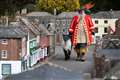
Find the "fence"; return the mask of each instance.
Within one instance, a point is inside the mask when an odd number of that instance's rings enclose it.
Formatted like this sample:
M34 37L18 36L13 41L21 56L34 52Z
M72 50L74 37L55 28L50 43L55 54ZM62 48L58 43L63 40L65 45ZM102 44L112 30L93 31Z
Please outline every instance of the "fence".
M102 78L104 77L106 73L110 70L111 66L111 60L107 58L105 54L104 53L100 53L101 51L99 50L102 50L102 41L104 40L100 39L96 39L96 42L93 55L94 62L94 66L93 75L92 73L93 77Z

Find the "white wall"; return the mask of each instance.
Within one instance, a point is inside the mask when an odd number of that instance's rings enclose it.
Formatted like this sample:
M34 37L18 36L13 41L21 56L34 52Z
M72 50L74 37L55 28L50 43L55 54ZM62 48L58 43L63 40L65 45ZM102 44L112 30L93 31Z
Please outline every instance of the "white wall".
M0 61L0 80L2 77L1 73L2 75L2 64L11 64L11 72L12 74L16 74L21 72L21 61Z
M98 33L95 34L95 36L100 36L101 38L104 33L105 35L104 31L104 28L109 26L110 25L113 27L115 27L115 22L117 19L98 19L94 18L92 19L94 26L94 27L98 27ZM95 24L95 20L98 20L98 24ZM106 20L109 22L106 24L104 22Z
M115 21L118 19L102 19L92 18L92 22L93 20L94 27L98 27L98 33L95 33L94 37L93 35L93 44L96 43L96 36L99 36L101 39L103 34L107 34L108 33L104 33L104 28L110 26L114 29L115 27ZM98 20L98 24L95 24L95 20ZM103 22L106 20L109 22L107 24Z

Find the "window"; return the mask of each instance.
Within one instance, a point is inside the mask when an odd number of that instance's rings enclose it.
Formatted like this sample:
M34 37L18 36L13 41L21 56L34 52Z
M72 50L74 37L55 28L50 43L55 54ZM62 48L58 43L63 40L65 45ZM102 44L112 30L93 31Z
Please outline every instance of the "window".
M104 28L104 33L107 33L107 27Z
M98 24L98 20L95 20L95 24Z
M2 64L2 75L7 75L11 74L11 64Z
M63 29L63 33L64 32L67 30Z
M44 20L43 22L42 20L42 24L45 24Z
M7 50L2 50L1 53L1 58L7 58Z
M2 41L2 44L8 44L8 43L7 39L2 39L1 43Z
M96 36L96 41L99 40L100 40L100 36Z
M109 22L106 20L104 20L104 23L107 24Z
M95 27L95 33L98 33L98 27Z

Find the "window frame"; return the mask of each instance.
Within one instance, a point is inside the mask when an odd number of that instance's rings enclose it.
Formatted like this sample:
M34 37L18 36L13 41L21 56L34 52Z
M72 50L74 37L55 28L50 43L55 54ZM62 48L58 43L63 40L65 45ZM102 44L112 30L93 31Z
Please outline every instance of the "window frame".
M2 50L1 53L1 57L2 59L6 59L7 57L7 52L8 54L7 50ZM4 57L4 55L5 55L5 56Z
M106 27L104 27L104 33L107 33L108 32L108 28Z
M99 23L98 20L95 20L95 24L98 24Z
M1 69L2 75L10 75L12 73L11 68L12 70L11 65L12 64L2 64L2 69L1 67L2 71ZM9 66L9 72L5 73L4 70L5 66Z
M6 39L2 39L1 42L2 44L6 44L7 45L8 44L8 40Z
M108 24L108 20L104 20L104 24Z

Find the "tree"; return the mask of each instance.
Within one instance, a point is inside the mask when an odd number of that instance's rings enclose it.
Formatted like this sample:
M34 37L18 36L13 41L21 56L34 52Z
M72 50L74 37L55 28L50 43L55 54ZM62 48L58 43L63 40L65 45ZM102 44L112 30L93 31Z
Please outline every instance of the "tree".
M96 0L95 3L96 1L95 8L94 6L95 10L108 10L109 9L110 11L111 5L113 8L113 4L111 3L114 3L109 0Z
M31 4L29 3L34 4L35 2L35 0L21 0L23 1L19 0L0 0L0 15L14 15L16 11L21 9L27 4Z
M15 7L16 9L15 4L12 4L13 0L1 0L0 3L0 14L3 15L8 15L12 13L13 11L14 13Z
M66 0L65 7L66 5L66 11L74 11L80 9L80 4L79 0Z
M28 10L27 11L28 13L34 11L35 11L35 5L33 4L27 4L22 7Z
M57 11L57 14L62 12L65 11L72 11L76 10L80 8L79 0L39 0L36 2L36 6L37 10L42 11L46 11L52 13L54 13L54 9L58 10Z

